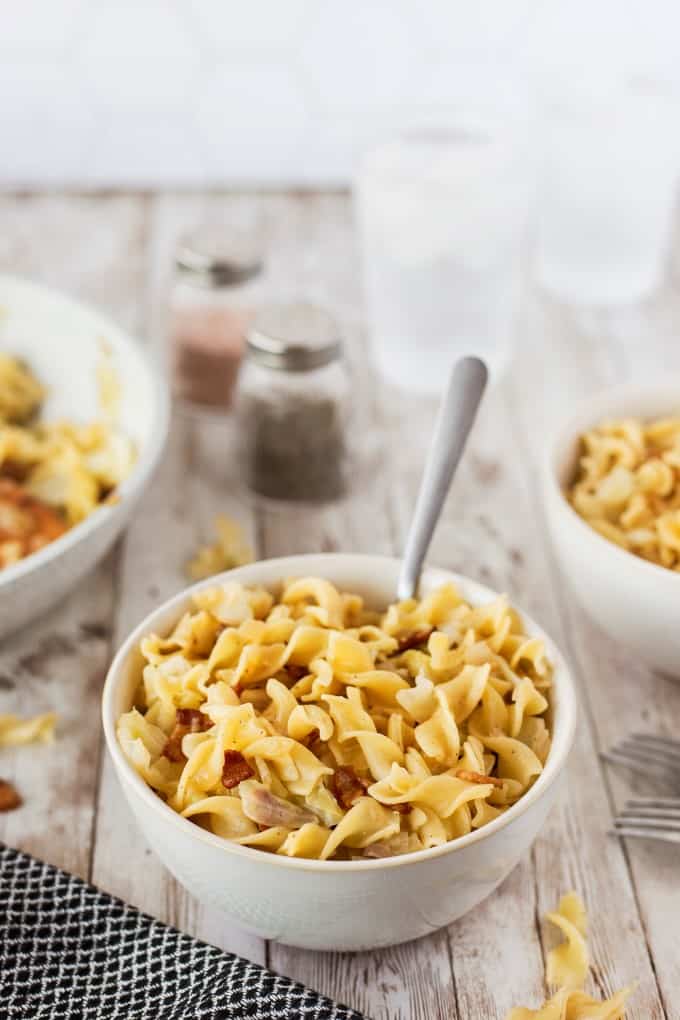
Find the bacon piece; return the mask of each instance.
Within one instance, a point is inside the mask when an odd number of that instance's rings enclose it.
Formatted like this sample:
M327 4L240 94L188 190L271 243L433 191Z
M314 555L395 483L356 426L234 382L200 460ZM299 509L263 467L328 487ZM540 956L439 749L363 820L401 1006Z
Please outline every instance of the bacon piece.
M398 651L401 652L418 647L420 645L425 643L433 632L434 627L425 627L398 638Z
M226 750L224 753L224 762L222 774L222 784L227 789L232 789L237 786L243 781L253 776L254 772L246 760L242 753L236 750Z
M324 742L320 741L319 729L315 727L304 736L297 738L298 742L308 749L318 748L314 753L318 756L318 751L324 748Z
M203 731L213 725L207 716L198 709L180 708L176 710L176 724L187 727L188 731L194 733Z
M211 720L198 709L180 708L176 710L176 721L175 726L166 743L163 750L163 755L171 761L176 762L182 761L185 757L182 750L182 738L189 733L201 732L209 728L212 724Z
M320 739L318 730L314 730L304 742L303 742L308 749L318 758L322 758L322 756L327 747L326 743Z
M176 726L168 739L163 749L163 756L173 762L179 762L183 760L184 756L181 745L183 737L187 731L180 727Z
M0 471L0 477L9 479L15 482L21 482L25 481L31 469L31 465L7 457L3 462Z
M6 812L18 808L22 803L22 799L12 784L4 780L0 779L0 812Z
M479 784L490 784L499 788L503 788L503 780L496 777L484 775L477 772L465 770L458 770L455 774L457 778L469 782Z
M293 681L298 681L308 674L310 671L306 666L287 663L284 667L286 672Z
M341 766L335 770L331 779L331 789L337 801L343 809L348 810L358 798L365 794L366 784L359 778L351 767Z
M20 557L26 556L59 537L68 529L66 523L57 511L43 502L31 496L23 486L11 478L0 476L0 542L18 542L20 549Z

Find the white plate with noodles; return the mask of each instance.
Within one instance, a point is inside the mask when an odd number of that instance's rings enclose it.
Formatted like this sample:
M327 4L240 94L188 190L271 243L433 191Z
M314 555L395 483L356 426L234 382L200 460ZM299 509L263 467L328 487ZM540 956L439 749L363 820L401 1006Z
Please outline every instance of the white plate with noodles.
M423 573L419 601L392 605L400 561L380 556L319 554L264 561L239 568L183 591L146 618L125 641L109 671L103 697L103 721L108 747L126 797L148 842L171 872L200 900L220 907L233 923L264 937L311 949L360 950L402 942L435 931L470 910L491 893L528 850L556 797L575 731L576 699L570 672L557 648L535 623L487 588L447 571L430 568Z
M138 343L102 315L57 292L16 277L0 275L0 637L6 636L56 603L104 556L129 518L160 457L168 429L168 394L160 373L151 369Z

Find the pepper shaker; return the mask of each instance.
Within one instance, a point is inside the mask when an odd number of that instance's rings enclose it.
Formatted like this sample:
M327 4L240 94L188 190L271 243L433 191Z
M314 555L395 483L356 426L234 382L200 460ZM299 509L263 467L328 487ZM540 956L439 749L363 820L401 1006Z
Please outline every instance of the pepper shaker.
M338 325L324 309L301 301L267 306L257 314L247 334L246 351L239 387L237 408L243 477L253 494L270 500L309 503L321 503L341 498L346 492L348 476L347 430L350 407L350 388Z

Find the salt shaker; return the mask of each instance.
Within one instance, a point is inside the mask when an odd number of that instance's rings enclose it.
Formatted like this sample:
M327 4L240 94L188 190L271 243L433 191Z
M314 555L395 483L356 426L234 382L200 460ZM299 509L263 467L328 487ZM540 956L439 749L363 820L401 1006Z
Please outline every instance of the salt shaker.
M178 246L175 258L176 271L170 299L169 318L170 368L174 395L186 408L223 413L229 409L243 353L243 336L254 313L259 281L263 267L262 250L255 233L236 232L227 226L205 224L184 237Z
M350 410L350 385L343 357L339 329L332 316L318 307L302 301L268 306L259 312L248 331L245 358L239 384L237 408L243 475L252 493L270 500L321 503L343 497L347 486L347 428Z

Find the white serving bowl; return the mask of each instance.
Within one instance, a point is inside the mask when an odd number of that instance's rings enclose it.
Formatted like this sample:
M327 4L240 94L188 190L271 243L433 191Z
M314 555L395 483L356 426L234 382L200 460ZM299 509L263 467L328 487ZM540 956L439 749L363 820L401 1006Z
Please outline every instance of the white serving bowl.
M358 950L390 945L422 936L451 922L478 904L503 880L529 848L554 801L574 734L577 702L569 670L557 648L527 616L523 616L528 633L543 637L555 668L553 698L553 744L543 773L521 801L486 826L446 845L391 859L356 861L318 861L289 858L238 845L215 836L175 813L148 787L125 758L116 738L116 720L132 706L143 664L138 641L149 632L167 633L189 606L192 591L229 579L252 585L274 586L287 577L314 575L325 577L342 589L358 592L378 608L394 600L399 567L397 559L369 555L313 554L264 561L234 570L180 593L146 618L130 635L114 659L108 674L103 695L103 721L107 744L121 785L146 839L170 871L199 899L222 909L232 922L257 935L301 947L322 950ZM420 588L424 593L452 579L473 604L491 600L495 593L469 580L443 570L427 569Z
M55 291L19 278L0 274L0 349L25 359L49 392L41 413L46 421L63 418L85 421L95 419L98 409L97 367L103 341L110 351L110 364L121 389L120 427L137 445L137 460L130 476L117 488L118 501L103 505L60 538L20 562L0 570L0 638L7 635L58 602L107 551L127 521L159 459L167 435L169 403L166 386L159 372L153 372L137 342L100 314Z
M548 443L542 466L542 487L550 532L562 568L577 599L597 623L615 639L635 651L648 665L670 675L680 676L680 575L636 556L604 538L580 517L565 498L565 488L573 478L577 465L580 434L607 418L635 417L649 419L680 414L680 379L647 385L625 384L597 394L586 400Z

